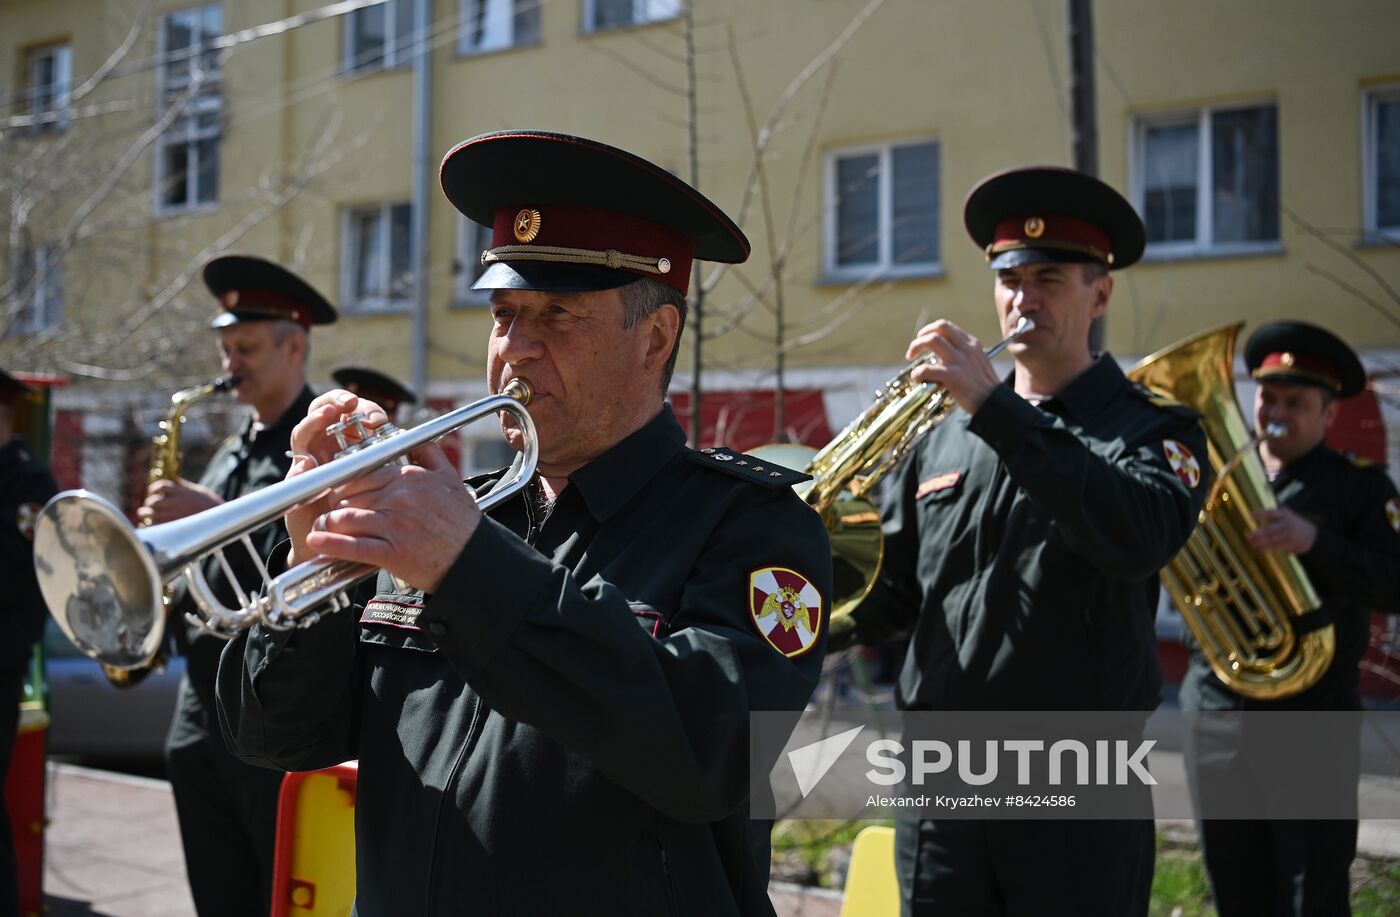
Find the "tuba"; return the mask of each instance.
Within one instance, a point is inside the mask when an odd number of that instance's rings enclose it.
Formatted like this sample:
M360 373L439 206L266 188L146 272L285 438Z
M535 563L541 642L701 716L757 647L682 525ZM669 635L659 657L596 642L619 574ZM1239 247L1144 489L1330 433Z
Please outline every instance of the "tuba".
M1218 678L1239 695L1258 700L1279 699L1297 694L1314 684L1331 663L1335 640L1333 625L1300 633L1295 621L1320 606L1319 598L1296 556L1280 552L1256 553L1245 539L1256 526L1253 513L1278 506L1255 448L1263 437L1253 437L1237 402L1233 380L1234 345L1242 323L1211 330L1149 356L1127 373L1128 377L1198 411L1209 443L1209 461L1217 478L1186 546L1161 573L1162 583Z
M237 381L233 376L224 376L207 383L181 390L172 395L166 417L159 424L159 432L152 438L150 463L148 473L148 485L161 480L172 480L179 477L182 458L180 446L182 425L185 421L185 414L191 406L215 394L229 390ZM119 688L130 688L140 683L154 670L163 668L166 658L164 651L160 649L146 665L129 668L121 668L102 663L102 670L109 682ZM173 586L166 584L165 603L169 603Z
M752 453L787 467L804 469L813 479L793 486L798 495L821 514L829 534L833 556L833 582L832 621L849 614L870 592L884 557L880 512L867 496L890 471L898 466L920 440L947 417L955 403L943 387L912 380L913 371L935 359L927 354L907 366L879 390L873 403L818 452L798 445L768 445ZM1034 329L1034 321L1022 316L1011 334L985 352L991 359L1020 337Z
M523 489L533 478L538 459L538 441L526 406L533 392L528 383L516 377L497 395L480 400L404 431L387 422L369 431L362 416L354 415L328 428L342 447L334 459L286 480L188 517L148 527L134 527L111 502L83 490L66 491L52 498L35 520L35 566L40 588L52 617L77 648L108 666L128 670L149 666L163 642L165 619L164 585L183 573L199 610L187 616L191 623L219 636L229 637L257 622L276 630L310 627L323 616L349 606L348 589L378 571L371 566L323 557L314 558L273 577L253 550L249 534L340 485L371 472L479 418L505 411L517 417L525 446L521 461L491 492L477 501L483 511ZM200 567L211 556L227 569L225 550L241 543L263 575L263 589L247 595L230 574L236 594L237 607L226 606L217 599Z

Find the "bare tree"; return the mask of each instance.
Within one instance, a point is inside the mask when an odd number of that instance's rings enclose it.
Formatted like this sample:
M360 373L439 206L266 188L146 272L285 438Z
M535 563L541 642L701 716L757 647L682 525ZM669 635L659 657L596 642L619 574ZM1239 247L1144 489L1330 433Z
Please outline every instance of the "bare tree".
M0 95L0 102L20 103L20 113L0 120L0 217L5 221L0 268L0 330L7 345L22 350L24 368L55 371L99 380L166 386L184 381L189 334L207 320L207 304L189 304L181 297L205 259L237 242L277 213L347 155L356 144L340 140L340 116L332 112L312 135L317 138L289 168L265 168L249 186L220 192L218 206L227 216L211 238L208 230L172 233L180 248L154 251L140 232L161 223L180 228L193 217L187 208L163 211L152 203L164 189L152 186L148 164L162 140L194 117L207 117L210 106L200 104L218 95L224 64L237 47L363 6L373 0L351 0L233 33L200 39L186 47L143 58L135 53L155 27L150 0L145 0L100 67L68 89L37 100L34 88ZM182 77L151 105L150 78L163 67ZM46 314L61 288L69 307L61 320ZM146 264L165 265L138 286L133 279ZM174 174L166 182L184 181L184 174Z

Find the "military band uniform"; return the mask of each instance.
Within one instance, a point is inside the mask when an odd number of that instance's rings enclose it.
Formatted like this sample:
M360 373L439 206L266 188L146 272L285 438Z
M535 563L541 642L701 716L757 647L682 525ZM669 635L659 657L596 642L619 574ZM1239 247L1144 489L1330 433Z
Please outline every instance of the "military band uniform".
M990 176L971 192L964 207L964 225L996 274L992 297L1016 367L999 383L979 344L946 320L922 328L907 354L933 353L939 365L912 370L912 378L943 384L959 404L901 467L884 514L885 562L869 597L833 629L831 646L877 643L902 632L911 636L895 696L900 709L914 711L1113 711L1145 719L1158 702L1161 682L1154 627L1158 572L1186 542L1208 489L1205 437L1194 412L1129 381L1110 355L1089 348L1090 320L1106 311L1113 288L1111 271L1134 263L1145 247L1145 231L1133 207L1111 187L1090 176L1057 167L1022 167ZM1142 816L1114 821L899 820L896 824L896 863L903 911L915 915L1146 915L1153 870L1153 823ZM1144 787L1135 803L1150 813L1150 797Z
M1313 548L1298 558L1322 601L1322 608L1335 631L1335 652L1331 663L1315 685L1289 698L1267 701L1248 699L1232 691L1216 677L1195 643L1181 693L1182 708L1189 711L1362 710L1358 665L1369 643L1370 611L1400 609L1400 498L1384 467L1321 445L1286 466L1271 484L1280 503L1311 519L1320 528ZM1205 819L1200 824L1203 853L1211 875L1217 908L1224 917L1237 914L1332 915L1349 913L1350 865L1356 853L1357 821L1353 819L1256 821ZM1336 748L1354 787L1359 773L1355 734ZM1191 754L1189 773L1195 782L1210 781L1214 759Z
M303 630L278 634L257 626L226 649L219 674L219 704L230 742L248 762L301 771L358 757L357 836L358 914L455 914L772 914L767 896L770 824L748 820L750 710L802 710L820 675L831 567L825 529L789 487L800 475L731 453L691 451L668 405L649 423L577 471L546 514L530 488L489 510L435 595L399 591L384 573L367 601ZM766 632L775 582L801 597L798 626ZM499 475L471 482L485 493Z
M1153 710L1161 687L1154 626L1158 571L1185 542L1205 496L1198 458L1207 450L1194 413L1128 381L1106 353L1059 395L1034 406L1002 385L974 416L956 412L929 437L898 475L885 515L886 561L870 597L856 609L854 639L868 644L911 629L911 643L898 682L898 705L905 710ZM991 869L1001 878L1005 913L1144 914L1153 871L1152 821L949 821L897 822L899 869L906 897L917 903L936 889L939 903L951 913L974 914L987 893L980 880ZM1183 474L1173 469L1168 452L1183 447L1195 463Z
M217 722L214 689L219 657L226 641L186 624L183 614L194 609L193 599L187 595L176 604L172 627L187 667L165 748L166 766L176 803L189 876L201 917L213 914L248 915L267 913L270 899L277 805L282 775L242 762L227 749ZM308 387L275 424L257 429L251 417L213 456L200 481L227 502L283 480L291 462L287 454L292 427L304 416L314 395ZM225 555L245 593L258 589L262 581L253 559L238 546ZM203 571L219 601L236 606L236 593L215 557L203 563ZM280 519L252 533L251 540L262 558L287 536Z
M0 787L4 786L15 744L24 683L32 646L41 638L46 617L45 606L35 574L33 552L34 519L37 513L57 491L50 471L31 454L22 440L13 439L0 446L0 576L10 593L4 604L5 639L0 649ZM0 797L0 913L18 912L18 887L10 824L4 800Z

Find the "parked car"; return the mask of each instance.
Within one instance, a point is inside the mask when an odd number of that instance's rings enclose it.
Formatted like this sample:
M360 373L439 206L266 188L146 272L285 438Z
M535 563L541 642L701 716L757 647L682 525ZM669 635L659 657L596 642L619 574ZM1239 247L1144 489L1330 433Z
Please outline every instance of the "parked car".
M117 688L107 680L99 663L82 654L50 618L47 622L43 641L50 698L50 724L47 736L48 754L115 759L160 760L186 662L181 656L170 659L162 671L153 672L132 688Z

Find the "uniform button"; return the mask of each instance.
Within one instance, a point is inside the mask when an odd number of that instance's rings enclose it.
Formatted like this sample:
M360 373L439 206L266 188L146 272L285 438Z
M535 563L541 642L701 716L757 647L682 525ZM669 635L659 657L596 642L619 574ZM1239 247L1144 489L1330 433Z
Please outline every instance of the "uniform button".
M448 628L446 624L440 621L433 621L428 623L427 628L432 635L436 637L441 637L446 636L448 632Z

